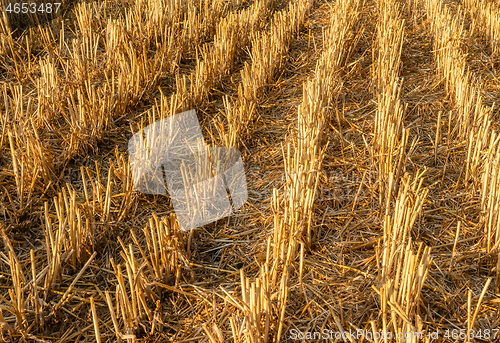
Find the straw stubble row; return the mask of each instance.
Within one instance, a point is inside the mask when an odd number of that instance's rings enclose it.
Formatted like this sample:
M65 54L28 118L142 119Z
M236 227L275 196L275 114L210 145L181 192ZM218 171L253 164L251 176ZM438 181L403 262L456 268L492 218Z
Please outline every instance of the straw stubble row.
M429 25L434 39L435 54L438 72L443 78L448 93L453 101L454 108L453 112L455 124L451 131L451 135L458 140L459 144L465 144L466 156L464 183L473 181L474 189L478 188L477 181L479 177L482 155L488 144L490 132L492 108L483 104L480 85L473 74L468 69L466 55L462 48L462 44L467 34L464 29L464 12L459 8L457 14L452 14L449 9L439 0L426 0L422 2L426 8Z
M9 331L17 330L28 337L33 331L39 329L62 309L65 310L67 303L75 299L83 299L77 296L77 285L80 278L84 277L87 270L97 254L98 246L102 245L110 228L110 224L117 220L122 220L126 218L134 202L131 185L131 176L128 164L121 155L117 153L116 160L118 164L114 166L112 162L107 177L101 179L101 173L97 164L95 170L81 167L81 177L84 188L77 191L67 184L55 198L44 203L39 212L43 232L42 249L31 251L28 258L31 263L28 268L19 266L10 241L4 233L4 243L12 255L13 284L15 292L11 301L6 301L3 309L14 314L16 319L14 323L8 316L1 324L5 327L10 327ZM59 291L69 269L75 273L71 284L64 293ZM38 326L24 326L24 322L34 319ZM29 303L22 299L31 299ZM24 275L31 275L31 279Z
M476 76L470 72L467 62L467 56L462 47L463 41L473 36L476 25L484 29L492 47L493 54L496 54L496 21L495 6L473 1L465 1L466 6L472 14L472 21L468 33L464 28L466 15L460 6L453 15L448 7L438 0L425 0L423 2L433 36L437 68L445 83L447 91L453 101L454 109L450 114L449 126L451 127L451 114L454 114L456 123L451 132L458 142L465 145L465 173L462 172L464 185L470 184L473 195L479 190L481 197L481 209L478 226L484 228L484 238L481 243L488 255L497 259L497 267L492 269L497 272L497 290L499 286L499 266L498 243L500 239L498 231L496 202L498 190L497 179L498 170L497 155L498 135L492 128L492 115L495 104L491 107L483 104L481 84L476 80ZM468 311L467 329L472 330L483 297L489 286L491 279L487 279L473 316L471 312L471 291L468 292ZM460 226L459 224L456 235L452 257L455 255L455 248Z
M232 316L231 325L233 337L239 341L248 342L260 342L279 341L284 331L289 285L299 245L301 249L301 265L305 247L311 247L313 211L316 188L325 148L322 144L321 135L328 117L327 112L334 103L335 97L342 87L342 82L339 72L344 65L347 46L352 40L353 30L357 23L360 4L357 0L340 2L332 8L328 29L324 33L324 47L313 74L303 85L303 99L298 109L298 125L297 136L293 140L293 149L290 144L283 152L285 162L286 186L286 197L282 198L276 188L273 192L272 204L274 215L274 231L272 237L268 237L265 262L261 265L259 277L251 283L242 273L241 277L242 289L242 300L238 301L228 294L232 303L244 313L244 320L238 315ZM262 50L253 60L253 64L243 71L263 68L255 73L262 78L254 78L251 85L244 76L239 94L240 109L242 98L257 102L277 65L273 61L271 52L267 57ZM310 6L306 3L298 2L298 6ZM245 335L240 335L241 328L245 329Z
M266 32L256 32L250 36L252 47L250 54L251 61L245 63L241 72L241 81L238 85L237 92L237 97L235 101L231 100L227 95L224 99L224 116L227 121L228 131L224 133L224 123L219 119L216 125L226 145L236 147L240 144L240 140L249 135L248 126L258 109L261 99L275 79L278 72L281 68L292 40L299 31L305 21L305 17L312 5L312 1L292 1L285 10L278 12L274 15L272 24Z
M189 252L185 247L191 242L185 242L174 215L161 220L154 214L147 227L143 229L141 235L132 234L132 239L134 243L127 246L119 239L120 244L122 248L121 255L126 264L124 272L121 265L112 261L114 272L118 281L114 301L106 291L106 300L113 322L116 337L118 341L129 339L135 339L138 330L146 328L148 333L152 335L158 330L162 330L164 324L158 320L158 312L164 290L178 289L181 273L187 271L191 273L190 277L193 281L195 276L190 266L189 257ZM141 248L146 244L146 249Z
M484 229L484 246L488 254L493 254L497 259L497 267L499 262L498 247L500 240L496 203L498 189L497 178L498 170L497 153L498 135L492 128L492 115L494 104L491 108L483 104L480 85L474 81L474 75L468 71L465 53L461 50L461 42L465 36L463 27L464 13L459 10L457 14L453 16L448 9L438 0L426 0L425 4L434 37L434 45L436 49L436 57L438 69L444 78L447 89L455 103L457 122L453 132L457 132L459 141L465 141L466 154L465 175L465 182L471 181L473 192L480 189L481 199L481 215L479 220ZM480 21L484 26L486 18L480 18L486 9L493 10L489 5L481 5L473 1L466 1L467 7L475 13L474 19ZM497 286L498 288L500 270L496 268L497 275Z
M163 72L174 72L182 52L184 40L193 39L194 29L180 31L179 26L170 24L182 22L185 10L179 1L133 2L122 19L106 20L110 9L106 4L77 4L75 11L77 34L68 44L66 28L62 27L56 40L50 27L38 28L39 40L44 40L47 56L39 59L40 73L31 86L35 88L35 97L22 86L2 84L1 146L9 147L16 200L7 192L10 201L7 209L17 216L21 216L38 204L36 193L58 190L60 168L65 169L69 159L85 151L96 142L107 129L157 83ZM42 325L50 309L47 300L58 294L63 295L49 316L54 315L74 296L73 287L95 257L95 246L110 227L109 223L126 219L135 204L130 169L123 155L116 154L117 168L111 164L106 181L102 184L97 163L94 176L86 169L82 169L81 177L83 188L77 191L68 186L51 201L46 202L39 213L45 235L44 253L32 257L32 282L21 276L11 300L6 302L4 309L15 314L15 319L2 316L1 324L11 332L17 330L28 337L35 328L25 324L32 315L25 315L27 307L25 292L30 291L37 325ZM211 2L205 2L205 12L212 13L204 18L201 39L209 33L216 18L223 14L223 7L213 12ZM63 281L63 268L69 264L78 274L64 295L57 290ZM27 70L38 63L20 64L21 58L13 53L16 58L2 62L14 64L17 79L21 77L23 68ZM27 43L27 60L32 61L28 39L12 39L11 32L7 31L10 53L18 48L13 46ZM23 275L19 266L12 275ZM98 321L97 314L93 312L94 320ZM96 324L96 337L100 336Z
M357 24L360 2L355 0L338 3L333 9L328 29L324 35L324 44L323 51L317 63L313 74L303 85L303 98L298 108L297 136L293 140L293 144L287 144L287 150L283 150L284 164L284 172L286 177L285 198L281 200L276 189L273 193L273 209L275 213L274 258L282 260L286 266L294 261L299 242L303 243L310 250L312 242L312 235L313 207L316 196L316 190L326 147L323 142L322 135L326 124L329 119L328 112L335 103L335 97L342 88L342 80L340 72L344 65L349 41L352 42L354 28Z
M412 233L413 226L422 209L428 190L422 187L422 174L417 174L412 180L407 173L402 179L398 194L394 205L390 205L391 187L387 196L387 209L383 224L383 246L376 249L376 258L379 271L378 284L372 286L380 298L381 314L381 323L372 323L373 333L378 332L381 325L384 332L405 333L411 333L424 332L423 320L418 309L422 304L421 291L427 276L432 259L430 255L431 249L420 243L416 254L414 251ZM415 343L419 341L417 336L413 335L407 339L396 338L396 342L410 342ZM389 186L394 182L394 175L389 173Z
M2 145L7 142L7 132L12 131L15 145L14 149L18 159L24 157L22 151L34 151L35 157L23 177L34 178L35 171L40 170L44 178L57 184L56 174L73 158L94 148L105 132L114 126L114 122L125 115L127 110L134 106L164 78L166 73L173 73L177 68L187 40L196 43L212 32L217 18L226 13L228 9L218 0L203 2L203 10L190 12L190 19L196 13L195 21L201 24L192 28L193 23L185 22L186 9L179 0L159 0L154 2L137 1L129 5L121 19L107 19L113 9L112 4L83 3L76 6L74 12L77 31L74 38L68 40L69 31L62 21L59 31L54 31L49 27L39 27L35 33L30 29L29 34L12 41L11 50L20 50L28 61L33 61L29 42L40 42L47 53L35 63L24 63L16 53L10 61L9 71L16 71L20 75L34 75L29 68L38 67L40 71L39 77L29 79L36 91L34 98L30 90L13 84L11 93L2 92L6 115L2 117ZM33 147L32 137L36 137L36 141L49 143ZM198 39L193 38L194 30L203 30ZM8 103L27 104L27 108L14 106ZM206 14L200 22L198 16Z
M272 10L273 0L258 0L245 9L234 12L223 18L216 27L214 41L206 44L199 48L197 54L195 71L188 75L176 75L176 93L172 95L171 102L177 105L179 111L187 110L201 106L208 99L211 89L220 83L221 78L230 74L244 50L250 42L250 37L263 28L266 21Z
M398 1L381 0L378 4L377 38L373 55L374 60L373 67L373 77L375 85L374 89L377 95L378 105L376 110L373 130L374 134L371 154L379 176L379 203L382 208L384 201L390 191L388 187L389 175L394 173L394 187L397 187L404 170L408 131L404 129L403 121L405 112L405 106L401 100L402 80L399 75L401 60L401 54L404 38L404 21L401 17Z
M379 177L379 195L380 213L386 213L383 217L383 246L376 249L375 256L379 273L378 284L372 286L379 296L381 309L378 320L371 322L373 333L380 332L380 325L384 332L422 332L423 322L416 310L420 303L420 294L430 263L430 249L426 246L421 257L422 242L419 247L418 254L414 253L411 235L412 227L422 208L428 190L421 188L423 180L418 173L412 181L408 174L403 175L406 158L406 149L408 137L408 130L404 128L405 106L401 100L402 80L399 76L403 43L405 35L400 2L390 0L380 0L378 4L377 38L374 53L373 76L378 99L378 105L375 116L372 152ZM417 337L411 337L407 341L417 343ZM397 193L396 202L392 203L393 193ZM396 337L396 342L402 341Z

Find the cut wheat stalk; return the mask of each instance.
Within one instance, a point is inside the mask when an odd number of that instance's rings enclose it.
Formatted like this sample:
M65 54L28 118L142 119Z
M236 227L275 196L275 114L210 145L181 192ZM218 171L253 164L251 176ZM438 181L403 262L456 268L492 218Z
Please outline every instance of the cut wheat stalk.
M115 333L117 340L118 343L122 343L121 338L119 331L119 326L115 310L114 309L113 303L109 293L108 291L105 292L106 298L106 302L110 311L113 324L115 331Z
M33 249L30 249L31 273L32 271L32 293L33 291L32 298L34 303L33 306L35 310L35 320L37 327L39 324L42 328L44 326L44 322L43 317L41 310L40 300L38 292L36 272L36 268L35 255Z
M269 284L269 276L268 269L269 259L265 264L266 267L262 268L259 278L252 282L247 278L242 270L240 270L241 296L241 300L238 301L231 297L233 302L238 306L243 313L243 321L240 321L237 316L233 315L230 319L232 334L236 341L251 342L259 342L268 343L271 339L271 322L273 314L273 308ZM286 299L279 299L278 301L280 312L277 313L279 319L282 324ZM278 342L281 335L281 324L279 324L275 338ZM269 243L267 248L270 249ZM226 292L229 297L230 295Z
M98 320L98 318L95 306L95 302L93 297L90 298L90 299L92 314L93 321L96 340L97 343L101 343L101 338Z
M97 254L95 251L92 255L73 280L69 287L68 288L54 308L54 312L56 311L70 299L69 294L80 278L89 266L90 264Z

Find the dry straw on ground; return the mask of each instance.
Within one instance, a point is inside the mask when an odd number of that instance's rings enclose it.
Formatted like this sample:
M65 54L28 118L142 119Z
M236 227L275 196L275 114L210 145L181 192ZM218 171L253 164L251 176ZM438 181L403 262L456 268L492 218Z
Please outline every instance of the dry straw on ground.
M0 340L7 342L264 342L315 341L328 335L332 342L494 342L500 340L500 225L500 160L497 100L500 94L498 63L500 12L495 1L459 0L113 0L105 1L64 1L60 15L15 16L5 12L7 1L3 1L0 28ZM239 148L244 162L249 193L247 204L231 216L188 232L181 232L169 196L141 194L134 189L126 145L131 136L155 121L191 108L196 109L207 144Z

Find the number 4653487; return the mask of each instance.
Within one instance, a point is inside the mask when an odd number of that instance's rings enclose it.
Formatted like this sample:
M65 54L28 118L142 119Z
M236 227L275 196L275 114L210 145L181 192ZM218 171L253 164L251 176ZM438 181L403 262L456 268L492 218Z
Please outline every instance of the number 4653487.
M20 13L26 14L27 13L37 13L35 12L44 13L57 13L62 3L42 3L38 5L35 3L14 3L16 4L9 3L6 8L6 12L19 14Z

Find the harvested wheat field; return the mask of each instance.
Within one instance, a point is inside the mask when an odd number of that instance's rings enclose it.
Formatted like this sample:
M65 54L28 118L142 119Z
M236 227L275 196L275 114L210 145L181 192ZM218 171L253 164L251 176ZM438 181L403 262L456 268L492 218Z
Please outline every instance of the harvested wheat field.
M500 145L498 100L500 96L500 5L490 0L133 0L63 1L59 5L30 0L26 3L2 0L0 35L0 342L250 342L500 342ZM240 152L249 195L244 205L226 218L183 232L169 194L145 194L135 187L128 146L131 137L155 122L194 109L207 146L235 148Z

